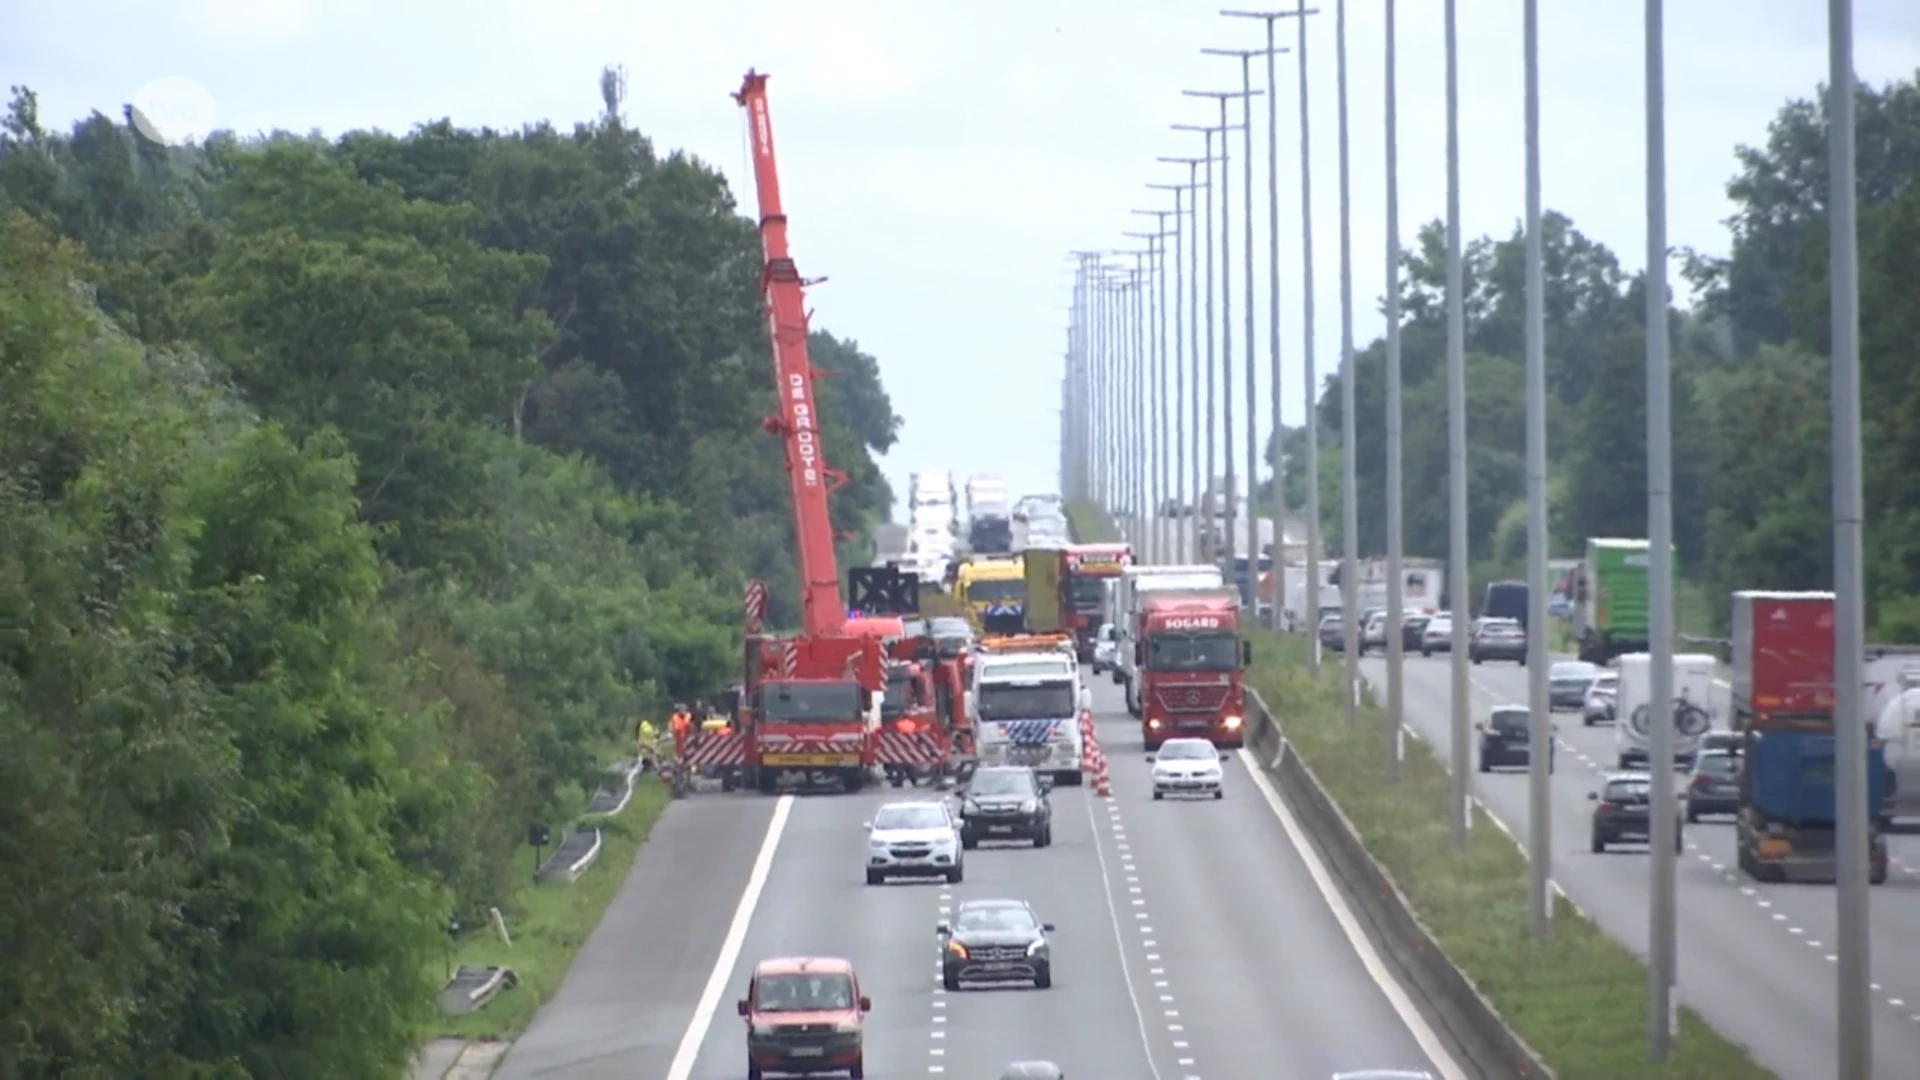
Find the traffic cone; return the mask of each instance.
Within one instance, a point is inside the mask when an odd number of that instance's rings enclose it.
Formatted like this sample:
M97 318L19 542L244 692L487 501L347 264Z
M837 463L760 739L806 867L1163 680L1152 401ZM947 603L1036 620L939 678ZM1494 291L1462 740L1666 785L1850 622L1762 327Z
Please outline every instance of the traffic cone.
M1101 797L1111 797L1110 779L1107 760L1104 754L1096 748L1095 793Z

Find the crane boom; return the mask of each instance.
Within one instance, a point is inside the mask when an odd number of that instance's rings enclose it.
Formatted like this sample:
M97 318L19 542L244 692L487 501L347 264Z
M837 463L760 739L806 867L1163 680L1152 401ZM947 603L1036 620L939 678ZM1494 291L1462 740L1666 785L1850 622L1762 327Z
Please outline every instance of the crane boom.
M766 91L767 75L749 71L734 99L747 110L764 255L763 284L767 302L779 409L764 425L783 441L795 516L798 567L802 583L804 632L811 636L833 634L844 629L848 617L841 603L828 496L846 483L846 476L827 467L815 404L812 369L807 349L808 323L803 282L788 248L787 219L782 205Z

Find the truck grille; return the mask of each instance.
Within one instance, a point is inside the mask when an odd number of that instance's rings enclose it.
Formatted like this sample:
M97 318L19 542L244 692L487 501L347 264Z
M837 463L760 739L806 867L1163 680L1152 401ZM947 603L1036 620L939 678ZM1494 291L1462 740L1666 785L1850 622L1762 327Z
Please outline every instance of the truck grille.
M1159 708L1169 713L1216 713L1225 705L1232 688L1225 686L1172 686L1154 690L1154 699Z

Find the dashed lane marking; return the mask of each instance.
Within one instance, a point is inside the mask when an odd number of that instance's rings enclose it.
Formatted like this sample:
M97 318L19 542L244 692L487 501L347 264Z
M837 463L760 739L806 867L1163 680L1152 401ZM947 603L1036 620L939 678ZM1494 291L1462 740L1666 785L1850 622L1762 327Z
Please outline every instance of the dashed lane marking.
M1810 948L1821 951L1824 947L1819 941L1807 938L1805 928L1794 925L1786 914L1771 910L1774 905L1765 893L1774 886L1751 885L1742 873L1717 860L1696 842L1685 840L1686 830L1683 826L1682 836L1685 849L1710 868L1721 881L1733 887L1744 897L1753 901L1756 907L1785 929L1790 937L1799 938ZM1583 752L1566 739L1556 739L1557 746L1568 751L1595 775L1605 775L1611 769L1600 760ZM1527 854L1525 846L1518 836L1485 802L1476 797L1472 801L1488 819L1521 848L1523 856ZM1882 996L1886 1004L1915 1022L1920 1022L1920 1014L1907 1013L1908 1003L1905 999L1886 993L1880 985L1874 984L1871 989ZM1497 704L1518 703L1477 679L1472 679L1474 687ZM1920 876L1920 869L1889 857L1889 869L1907 876ZM1553 890L1585 915L1557 883L1549 881ZM1408 725L1403 725L1406 735L1431 743L1425 736ZM1828 962L1837 964L1837 954L1822 953ZM1727 685L1724 680L1716 680L1716 686L1725 689ZM1439 757L1439 747L1433 750Z
M1129 946L1121 929L1120 908L1116 901L1119 892L1110 872L1104 844L1098 834L1100 829L1094 802L1103 802L1107 808L1108 828L1115 840L1116 856L1134 914L1155 995L1167 1017L1178 1017L1170 1008L1173 1001L1157 947L1135 861L1125 840L1125 827L1117 800L1110 795L1088 799L1089 821L1095 832L1095 847L1129 997L1133 1004L1149 1069L1156 1080L1160 1080L1161 1075L1145 1009L1137 990L1133 968L1128 959ZM1191 1066L1192 1062L1189 1057L1179 1063L1184 1067ZM1199 1080L1198 1076L1186 1076L1181 1080Z

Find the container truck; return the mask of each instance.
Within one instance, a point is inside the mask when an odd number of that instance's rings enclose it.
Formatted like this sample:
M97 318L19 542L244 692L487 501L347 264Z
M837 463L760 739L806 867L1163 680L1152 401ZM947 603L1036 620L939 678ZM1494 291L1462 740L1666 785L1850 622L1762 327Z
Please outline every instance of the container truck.
M1588 613L1579 645L1579 658L1588 662L1606 664L1619 655L1646 651L1649 646L1649 542L1644 539L1588 538L1585 565L1588 584ZM1673 566L1676 579L1680 570L1676 554Z
M1716 658L1706 654L1676 654L1673 658L1673 702L1670 706L1674 732L1674 759L1677 767L1691 767L1706 734L1713 728L1715 719L1712 695ZM1623 770L1646 767L1650 759L1652 722L1655 714L1651 702L1652 657L1645 653L1631 653L1618 657L1618 682L1615 733L1618 767Z
M1739 867L1749 876L1764 882L1833 882L1836 877L1835 839L1837 820L1834 699L1835 671L1833 594L1744 591L1733 593L1731 708L1733 727L1742 733L1743 765L1736 833ZM1869 881L1880 885L1887 876L1887 845L1878 820L1889 780L1883 746L1869 736L1866 765L1869 813Z

